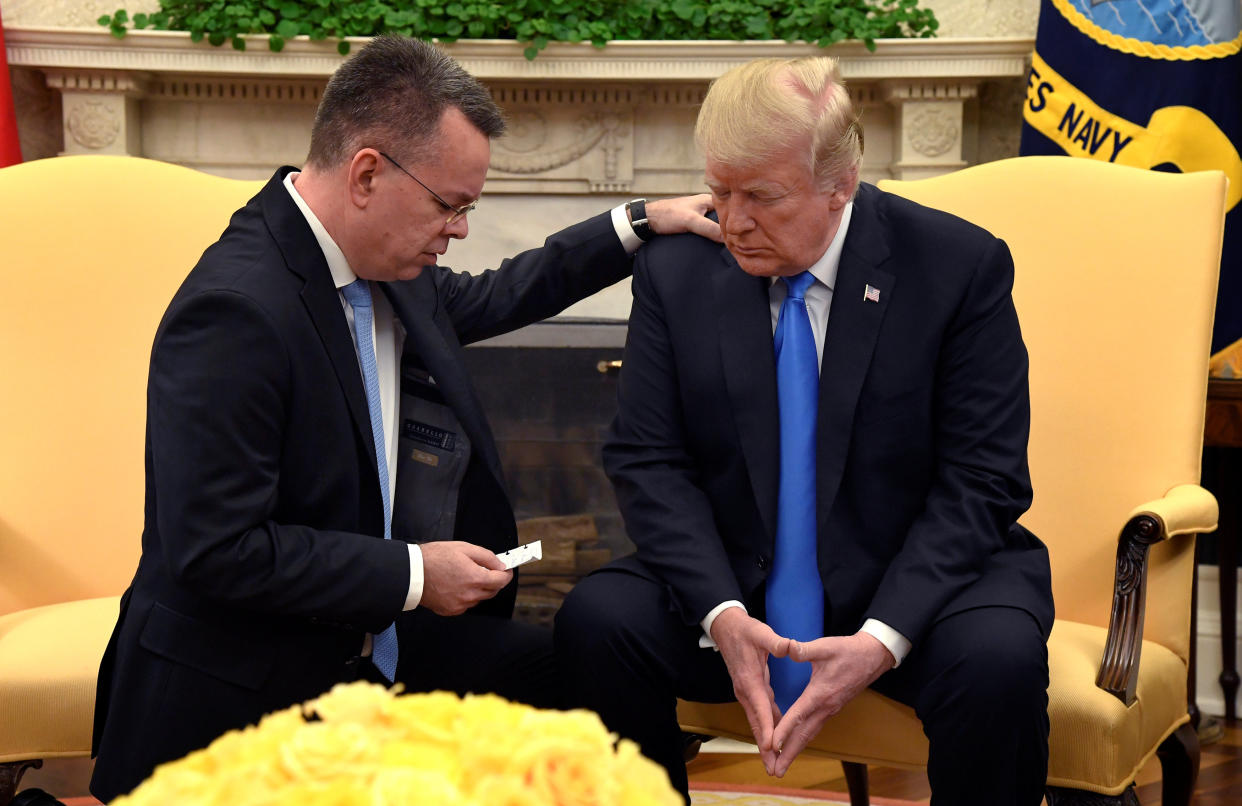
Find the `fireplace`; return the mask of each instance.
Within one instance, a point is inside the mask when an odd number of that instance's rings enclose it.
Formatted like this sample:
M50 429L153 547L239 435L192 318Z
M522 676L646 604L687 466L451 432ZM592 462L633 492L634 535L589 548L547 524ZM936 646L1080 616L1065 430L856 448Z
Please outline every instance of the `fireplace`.
M544 559L522 569L517 616L529 622L549 624L562 598L578 579L611 559L634 550L624 530L610 484L602 469L600 450L616 407L616 373L607 364L621 359L626 323L613 320L577 319L544 323L467 348L466 362L495 435L522 542L543 539Z

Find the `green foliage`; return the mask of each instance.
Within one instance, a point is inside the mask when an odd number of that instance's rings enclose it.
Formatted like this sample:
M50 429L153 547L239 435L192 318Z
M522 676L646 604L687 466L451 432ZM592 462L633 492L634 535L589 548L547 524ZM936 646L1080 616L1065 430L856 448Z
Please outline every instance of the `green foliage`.
M590 42L601 48L610 40L767 40L808 41L824 47L848 39L862 40L872 51L878 38L933 36L938 24L931 10L918 8L918 0L509 0L502 2L460 0L294 0L161 0L159 12L130 15L122 9L97 20L119 38L130 28L189 31L192 41L206 39L216 47L229 40L237 50L245 50L245 34L268 34L270 50L280 51L288 39L303 34L316 41L336 37L341 54L350 52L346 37L394 33L449 42L462 38L512 39L527 44L525 55L530 60L551 41Z

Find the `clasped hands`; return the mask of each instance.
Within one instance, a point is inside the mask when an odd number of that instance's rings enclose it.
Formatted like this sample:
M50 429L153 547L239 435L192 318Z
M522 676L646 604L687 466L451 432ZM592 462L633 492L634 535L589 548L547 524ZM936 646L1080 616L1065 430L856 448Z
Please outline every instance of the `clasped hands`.
M735 696L744 709L768 775L781 777L826 721L894 664L894 657L879 640L866 633L821 638L810 642L801 642L778 635L769 626L734 607L722 611L712 625L711 634L720 650L732 680ZM768 656L785 657L812 664L811 679L803 693L783 716L776 704L768 679Z

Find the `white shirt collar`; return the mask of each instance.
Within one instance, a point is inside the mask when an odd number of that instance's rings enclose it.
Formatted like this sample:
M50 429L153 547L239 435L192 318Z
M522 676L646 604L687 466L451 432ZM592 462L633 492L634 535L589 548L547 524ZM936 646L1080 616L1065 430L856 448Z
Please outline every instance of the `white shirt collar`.
M350 284L358 279L340 248L328 233L318 218L295 188L294 179L299 175L299 171L292 171L284 178L283 183L295 203L306 219L325 257L336 288L339 289Z

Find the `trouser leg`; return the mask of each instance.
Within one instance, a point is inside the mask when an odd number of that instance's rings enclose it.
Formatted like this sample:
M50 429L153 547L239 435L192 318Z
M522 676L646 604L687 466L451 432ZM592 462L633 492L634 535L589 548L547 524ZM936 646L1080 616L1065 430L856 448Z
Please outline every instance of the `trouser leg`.
M665 767L673 786L687 798L688 784L676 714L676 697L712 702L733 700L732 685L724 664L716 650L699 648L700 627L685 625L672 607L664 588L656 582L624 571L605 568L576 584L557 615L555 634L557 655L573 705L597 711L609 729L638 743L645 755Z
M1019 608L984 607L958 613L937 623L901 666L879 679L873 688L915 708L930 742L928 770L933 806L1038 806L1043 795L1047 773L1049 724L1047 712L1048 665L1045 639L1034 617Z
M468 613L453 617L442 617L422 608L404 613L398 623L400 655L397 675L408 691L448 690L458 693L495 693L510 700L544 708L563 707L563 687L555 660L551 630L511 620Z

